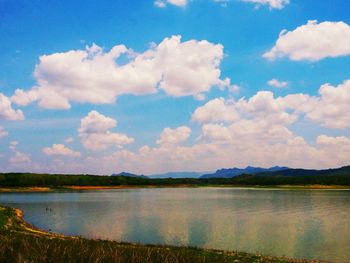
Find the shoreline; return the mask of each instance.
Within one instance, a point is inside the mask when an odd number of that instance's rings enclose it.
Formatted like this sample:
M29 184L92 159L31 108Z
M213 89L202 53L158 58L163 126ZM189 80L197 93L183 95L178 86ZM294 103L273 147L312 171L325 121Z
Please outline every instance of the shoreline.
M262 255L258 253L255 254L251 253L232 251L227 251L215 249L210 249L191 247L164 245L138 244L134 243L128 243L109 240L100 240L90 239L78 236L68 236L61 234L49 232L38 228L25 221L23 217L23 211L17 208L7 207L0 205L0 216L7 215L4 225L0 225L0 234L17 234L21 236L21 240L24 237L34 238L34 240L41 240L45 243L49 242L50 240L55 241L65 242L69 244L72 242L84 243L85 242L92 242L96 244L108 244L114 247L114 249L129 249L133 250L146 249L152 249L157 251L157 253L168 253L173 250L179 252L179 251L189 253L198 253L198 255L210 255L214 258L222 257L226 260L223 262L265 262L288 263L294 262L297 263L307 262L314 263L325 263L328 261L317 260L295 259L284 257L270 256ZM204 260L199 262L213 262ZM175 262L188 262L179 260ZM14 252L17 248L11 248ZM141 258L141 261L135 261L138 262L143 262ZM210 256L206 258L210 260ZM150 263L154 261L146 261ZM0 253L0 260L1 258L1 251Z
M216 188L214 187L223 188L258 189L275 190L350 190L350 186L332 185L273 185L275 186L267 185L253 185L249 186L245 185L205 185L183 184L177 185L129 185L107 186L73 186L51 187L0 187L0 193L20 193L43 192L73 191L96 191L103 190L126 189L137 189L160 188L200 188L209 187Z

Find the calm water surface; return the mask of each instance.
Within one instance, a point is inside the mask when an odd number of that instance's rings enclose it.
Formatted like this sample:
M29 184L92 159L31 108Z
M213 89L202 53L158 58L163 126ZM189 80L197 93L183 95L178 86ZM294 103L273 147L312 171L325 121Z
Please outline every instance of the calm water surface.
M301 258L317 258L337 262L350 262L350 191L298 190L269 190L226 188L164 188L162 189L127 189L86 192L28 193L18 193L0 194L0 203L20 208L24 211L26 220L38 227L55 232L92 238L110 239L120 241L159 244L184 245L261 253L271 255Z

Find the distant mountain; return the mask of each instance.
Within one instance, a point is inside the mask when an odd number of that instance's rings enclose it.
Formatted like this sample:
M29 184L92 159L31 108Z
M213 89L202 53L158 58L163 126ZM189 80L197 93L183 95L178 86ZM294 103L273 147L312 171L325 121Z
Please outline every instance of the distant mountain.
M228 179L218 178L214 178L210 180L230 180L230 183L240 185L327 185L350 186L350 166L343 166L345 167L330 169L319 170L311 169L288 169L277 171L268 171L255 174L244 174Z
M257 175L262 176L291 176L289 177L297 176L299 177L304 176L326 176L350 174L350 166L342 166L344 167L336 168L324 169L320 170L312 169L295 169L289 168L281 170L269 171L265 171L257 174Z
M134 177L134 178L138 177L145 178L149 178L146 176L142 175L138 175L131 173L126 172L122 172L118 174L113 173L115 174L112 174L112 176L117 176L130 177Z
M167 172L169 173L157 174L147 176L150 178L198 178L202 176L204 174L208 172Z
M285 170L289 170L289 168L288 167L284 167L276 166L269 168L265 168L248 166L245 168L234 168L220 169L215 172L216 173L202 175L200 178L230 178L238 176L244 174L255 174L267 172L272 172Z

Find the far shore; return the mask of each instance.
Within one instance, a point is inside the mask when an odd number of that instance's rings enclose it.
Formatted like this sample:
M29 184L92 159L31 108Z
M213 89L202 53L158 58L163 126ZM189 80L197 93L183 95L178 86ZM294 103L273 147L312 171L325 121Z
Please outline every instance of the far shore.
M0 187L0 193L23 192L23 193L38 192L46 192L69 191L91 191L104 190L123 189L158 188L198 188L207 187L230 188L236 188L259 189L270 189L293 190L350 190L350 186L332 185L273 185L275 186L267 185L249 185L251 186L243 185L204 185L182 184L177 185L129 185L107 186L73 186L51 187Z

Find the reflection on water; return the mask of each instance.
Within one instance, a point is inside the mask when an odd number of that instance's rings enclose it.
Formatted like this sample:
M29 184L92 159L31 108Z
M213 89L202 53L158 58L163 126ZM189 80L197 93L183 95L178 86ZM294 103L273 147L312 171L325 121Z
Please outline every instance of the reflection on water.
M217 188L168 188L164 189L124 189L89 192L10 194L0 194L0 202L24 209L25 219L36 226L57 232L94 238L112 239L119 241L161 244L184 245L255 252L271 255L304 258L316 258L338 262L350 262L350 195L350 191L270 190Z

